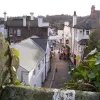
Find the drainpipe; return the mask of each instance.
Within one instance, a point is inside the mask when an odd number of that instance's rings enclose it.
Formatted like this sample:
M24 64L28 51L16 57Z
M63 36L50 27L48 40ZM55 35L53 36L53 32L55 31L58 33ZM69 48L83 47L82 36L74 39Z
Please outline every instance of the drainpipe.
M45 55L45 81L46 79L46 53Z
M10 41L9 29L9 26L8 28L8 32L7 39L9 43L10 44L11 44Z

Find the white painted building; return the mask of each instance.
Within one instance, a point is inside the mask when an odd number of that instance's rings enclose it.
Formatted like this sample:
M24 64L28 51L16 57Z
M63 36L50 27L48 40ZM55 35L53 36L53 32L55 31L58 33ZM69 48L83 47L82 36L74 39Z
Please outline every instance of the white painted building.
M57 40L59 43L63 43L64 35L64 31L62 30L58 30L57 33L58 35Z
M49 51L49 47L47 42L45 42L46 45L44 49L45 49L44 51L43 48L36 43L34 39L29 38L25 40L24 40L19 43L17 43L12 46L10 46L16 48L19 52L20 53L19 58L20 64L19 62L19 67L17 71L18 80L21 82L28 84L32 85L30 86L35 86L42 87L42 83L44 82L47 77L48 72L50 68L49 59L50 56L49 53L50 55Z
M99 29L100 27L100 12L99 10L95 10L95 8L93 5L91 8L91 12L90 16L85 17L82 21L78 22L77 19L77 17L76 12L74 12L72 25L68 25L68 23L64 28L64 32L65 36L63 37L67 38L65 37L67 33L67 35L69 42L69 47L70 45L72 55L75 55L71 58L74 58L72 59L73 63L75 60L75 56L79 56L82 57L83 55L84 48L85 46L88 42L89 36L91 32L95 29ZM79 60L76 60L76 65L78 64Z

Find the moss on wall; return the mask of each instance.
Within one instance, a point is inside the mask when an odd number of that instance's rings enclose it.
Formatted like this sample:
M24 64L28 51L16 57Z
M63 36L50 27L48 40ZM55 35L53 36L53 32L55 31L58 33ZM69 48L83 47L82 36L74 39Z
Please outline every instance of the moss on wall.
M18 87L8 86L5 88L4 89L2 92L2 96L1 100L52 100L53 95L53 91L52 91L48 89L43 88L39 88L25 87Z
M39 88L25 87L24 86L22 87L6 86L2 91L2 93L0 95L1 96L0 100L54 100L53 97L54 93L53 89ZM86 92L80 91L76 91L75 100L100 100L100 93ZM64 100L66 99L61 99L61 98L58 100Z

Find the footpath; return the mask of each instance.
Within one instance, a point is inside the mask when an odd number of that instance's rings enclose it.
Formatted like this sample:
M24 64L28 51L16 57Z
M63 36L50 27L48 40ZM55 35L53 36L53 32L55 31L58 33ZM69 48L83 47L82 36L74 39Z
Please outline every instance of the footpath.
M63 84L69 80L70 80L70 75L68 73L68 62L63 60L59 60L59 55L57 50L54 57L53 55L53 57L51 61L51 71L48 76L48 77L43 86L43 87L50 88L61 88Z

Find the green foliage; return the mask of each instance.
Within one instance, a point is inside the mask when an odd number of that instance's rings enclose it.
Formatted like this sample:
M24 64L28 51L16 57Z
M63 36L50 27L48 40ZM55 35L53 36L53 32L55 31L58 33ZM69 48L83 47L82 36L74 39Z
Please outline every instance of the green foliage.
M100 49L100 40L99 42L100 38L100 29L98 29L94 31L90 34L90 38L88 44L88 48L90 51L94 49L94 48L98 48L96 49L100 50L99 47ZM98 45L97 46L97 44L98 44Z
M22 86L24 85L20 83L19 80L16 80L14 85L21 86Z
M29 84L25 84L25 86L32 86Z
M0 34L0 83L1 85L10 84L14 84L16 79L16 71L19 65L19 61L18 56L19 55L18 51L14 49L10 49L9 44L10 43L6 42L2 34Z
M65 87L69 87L75 89L83 90L94 91L99 91L100 93L100 53L96 48L90 52L83 61L83 62L80 63L74 72L72 76L72 81L70 81L67 83L66 83ZM99 47L99 42L98 45ZM70 85L73 84L72 86Z
M75 60L76 58L76 60L80 60L80 56L76 56Z

